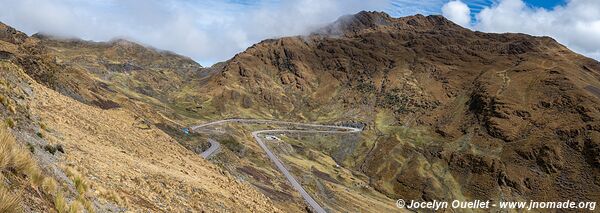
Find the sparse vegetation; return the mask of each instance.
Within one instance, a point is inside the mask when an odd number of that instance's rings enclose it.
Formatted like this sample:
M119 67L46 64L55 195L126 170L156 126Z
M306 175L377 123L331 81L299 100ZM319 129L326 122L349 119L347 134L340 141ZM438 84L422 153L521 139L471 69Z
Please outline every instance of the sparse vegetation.
M24 174L31 178L35 176L39 176L40 171L35 161L28 150L19 147L12 135L4 128L0 127L0 152L2 156L0 160L0 165L2 170L8 169L12 169L16 173Z
M44 146L44 150L54 155L57 151L63 153L65 153L63 146L61 144L51 145L50 146L49 144Z
M95 212L92 202L84 197L85 196L80 196L78 199L78 201L82 204L84 208L88 213L92 213Z
M68 212L68 208L67 203L64 197L60 191L55 197L54 202L55 210L59 213L64 213Z
M84 194L87 190L87 186L81 177L82 176L77 176L73 178L73 183L74 181L75 187L76 189L79 194Z
M8 110L10 112L14 114L17 112L15 105L11 103L10 99L2 95L0 95L0 103L5 106Z
M376 87L375 86L372 82L363 82L365 81L361 79L357 85L356 86L356 90L357 90L362 93L373 93L377 91Z
M102 196L111 201L115 203L120 205L124 204L124 200L117 194L117 192L110 190L101 189L99 190L101 195Z
M43 177L35 161L28 150L18 146L18 145L13 137L5 127L0 127L0 172L11 171L14 173L24 175L29 178L30 182L36 187L42 185ZM20 202L14 195L14 192L11 192L7 189L5 189L3 184L0 184L0 212L13 212L18 211L18 207Z
M0 212L19 212L20 210L20 202L19 196L15 196L15 194L7 189L5 189L0 183Z
M46 194L51 195L58 195L58 183L52 178L46 177L48 178L45 178L42 184L42 189Z
M0 94L0 102L2 105L7 106L8 104L7 100L4 96Z
M4 128L0 128L0 171L8 171L27 177L32 186L37 190L41 190L49 199L53 200L55 210L60 213L63 212L81 212L81 206L91 209L87 212L94 212L91 203L86 205L87 200L83 198L78 201L79 204L74 204L68 205L58 184L54 178L44 176L31 154L33 146L28 144L28 149L19 146L9 131ZM0 212L18 212L18 208L20 204L19 196L14 196L14 193L5 188L3 184L0 184ZM83 181L79 181L79 185L75 182L78 191L87 189ZM51 146L56 151L63 150L61 145Z
M222 140L219 140L219 142L232 151L237 153L241 153L244 149L245 148L243 144L242 144L232 137L227 137Z
M46 131L50 130L49 129L45 123L39 123L40 128Z
M65 169L67 176L72 180L76 190L78 194L78 196L76 200L72 202L69 208L69 212L77 212L81 211L82 206L87 212L94 212L93 204L86 196L89 189L89 185L87 179L74 169L69 167Z
M407 110L407 105L409 101L410 98L406 95L402 93L399 89L395 88L388 92L383 93L379 102L379 105L386 108L391 109L396 113L401 114L406 112Z
M15 121L11 118L7 118L5 121L5 124L10 128L14 128L16 125Z
M28 143L27 142L26 146L31 153L34 153L35 152L35 148L32 144Z
M16 107L13 105L8 104L10 105L7 107L10 112L14 114L18 113L17 112Z
M72 213L77 213L82 212L81 206L83 205L78 201L76 200L72 202L71 203L69 207L69 211L67 212Z
M11 162L8 166L19 173L27 174L25 175L31 176L39 172L35 161L31 156L29 152L24 149L16 148L18 147L14 147L12 148L11 157Z

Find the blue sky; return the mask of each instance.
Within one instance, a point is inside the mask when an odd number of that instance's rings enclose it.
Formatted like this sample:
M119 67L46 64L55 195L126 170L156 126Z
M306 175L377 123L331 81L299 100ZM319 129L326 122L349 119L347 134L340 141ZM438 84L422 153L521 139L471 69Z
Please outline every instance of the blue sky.
M391 6L385 10L389 13L389 14L396 17L417 13L428 14L441 14L441 6L450 0L389 0ZM238 5L242 8L254 8L271 4L277 4L282 2L275 0L260 1L250 0L228 0L225 2ZM567 0L524 0L525 3L530 6L540 8L551 9L556 6L565 4ZM477 13L485 7L488 7L498 3L500 0L463 0L464 3L468 5L472 12ZM199 3L200 4L207 3L205 2Z
M441 6L451 0L424 0L420 1L408 0L390 0L394 6L386 11L395 17L399 17L414 13L416 12L424 14L441 14ZM486 7L491 7L498 4L501 0L461 0L471 9L471 18L476 20L476 14ZM548 10L550 10L557 6L566 4L566 0L523 0L526 4L532 8L542 8ZM414 5L414 8L407 9L406 5Z
M567 2L564 0L526 0L525 2L530 5L538 7L546 8L547 9L551 9L556 6L561 5L563 5Z
M205 66L228 59L255 43L264 39L305 34L336 19L342 15L351 14L364 10L384 11L395 17L411 15L419 13L424 15L441 14L464 27L485 32L520 32L535 35L547 35L553 37L570 48L589 57L600 59L600 20L600 0L399 0L201 0L86 0L0 0L0 21L8 24L29 34L40 32L67 37L76 37L88 40L104 41L116 38L124 38L191 57Z

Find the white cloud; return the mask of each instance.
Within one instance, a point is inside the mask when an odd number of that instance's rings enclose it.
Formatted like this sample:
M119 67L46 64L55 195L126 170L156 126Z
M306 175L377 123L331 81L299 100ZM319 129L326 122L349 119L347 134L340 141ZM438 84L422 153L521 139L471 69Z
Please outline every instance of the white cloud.
M600 60L600 1L596 0L569 0L566 5L556 7L550 10L539 8L533 8L527 5L521 0L501 0L498 4L486 8L476 15L477 19L476 23L471 28L487 32L518 32L536 35L545 35L553 37L571 49L587 56Z
M441 13L458 24L476 30L487 32L519 32L537 35L547 35L553 37L570 48L589 57L600 58L600 0L569 0L565 5L556 7L550 10L530 7L521 0L470 0L466 1L454 0L444 4L448 0L423 0L419 1L405 0L303 0L286 1L276 0L260 0L256 1L236 0L225 1L217 0L194 1L184 0L172 1L150 0L43 0L0 0L0 20L29 34L40 32L100 41L109 40L116 37L124 37L162 49L169 50L191 57L205 65L228 59L255 43L268 38L303 34L317 27L331 22L343 15L355 13L361 10L381 10L389 12L395 16L411 15L417 12L428 14ZM475 15L476 19L471 22L471 11L465 4L479 8L491 2L496 2L491 6L487 6Z
M162 49L170 50L193 58L204 65L209 65L215 62L226 60L253 44L267 38L304 34L315 28L333 21L340 16L357 12L361 10L384 10L391 5L387 0L372 0L368 1L356 0L341 1L329 0L313 0L279 1L266 0L250 2L222 1L218 0L198 1L122 0L93 0L89 1L65 0L40 1L36 0L0 0L0 20L29 34L41 32L64 36L69 36L98 41L109 40L116 37L124 37Z
M469 7L466 4L459 0L455 0L457 1L451 1L443 5L442 10L442 15L444 16L455 23L465 27L470 25L471 19L471 15L470 17L471 12Z

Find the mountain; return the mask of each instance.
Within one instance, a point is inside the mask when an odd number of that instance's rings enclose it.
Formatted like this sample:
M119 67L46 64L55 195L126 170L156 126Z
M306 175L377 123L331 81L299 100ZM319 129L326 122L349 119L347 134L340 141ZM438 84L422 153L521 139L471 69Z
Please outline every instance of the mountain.
M414 16L394 18L380 12L361 12L351 16L344 16L332 24L309 35L266 40L254 45L228 61L218 75L214 75L200 90L213 97L209 113L243 117L258 116L272 118L328 122L360 122L366 124L367 131L363 139L355 144L334 146L322 151L344 166L368 175L370 186L393 199L451 200L461 198L503 200L598 200L600 163L600 100L597 92L600 87L600 66L598 62L575 53L551 38L508 33L498 34L475 32L461 27L440 16Z
M283 141L267 144L319 204L332 211L386 212L394 209L395 199L424 200L565 201L599 200L600 173L600 63L575 53L551 38L509 33L499 34L476 32L463 28L440 16L413 15L394 19L383 12L362 12L344 17L307 35L263 40L224 62L205 68L186 57L120 39L107 42L94 42L37 34L30 37L5 25L0 25L0 57L4 81L12 85L0 90L8 103L0 107L2 119L17 121L11 130L20 144L29 144L45 175L71 187L66 194L71 200L79 196L74 181L64 177L84 177L93 190L104 191L87 197L97 210L190 211L267 211L281 209L288 211L310 211L299 195L266 157L249 132L264 128L279 128L283 126L230 124L198 134L186 135L179 129L195 124L228 118L256 118L365 127L359 135L311 134L279 134ZM206 138L216 138L223 146L219 154L207 161L195 155L207 147ZM49 154L45 147L61 145L64 153ZM46 208L54 208L56 204L40 205ZM35 190L20 186L33 195Z
M0 185L0 212L105 212L144 211L158 212L175 211L235 211L252 212L279 211L268 198L249 185L238 180L185 147L185 143L198 143L207 139L192 137L182 138L177 134L168 134L163 129L180 131L181 125L167 117L168 111L159 111L154 108L166 108L175 84L191 76L202 75L197 71L202 67L188 58L142 46L131 42L120 40L99 43L37 35L30 37L4 24L0 24L0 116L0 177L3 181Z

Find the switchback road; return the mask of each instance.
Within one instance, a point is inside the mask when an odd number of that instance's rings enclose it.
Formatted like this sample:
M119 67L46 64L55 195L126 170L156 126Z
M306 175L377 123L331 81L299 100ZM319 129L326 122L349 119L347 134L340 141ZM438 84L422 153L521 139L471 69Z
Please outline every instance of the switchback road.
M209 142L211 146L206 150L200 154L203 158L207 159L208 158L214 154L215 154L217 150L219 150L221 145L215 140L211 138L209 138L208 141Z
M267 156L276 166L282 173L290 183L295 190L298 191L303 198L312 209L319 213L325 213L326 211L312 198L278 158L276 155L271 152L263 141L262 134L273 133L337 133L354 133L362 131L361 129L352 127L338 126L331 125L311 124L281 121L254 119L228 119L226 120L221 120L194 126L190 127L191 131L197 131L197 130L205 127L227 123L262 124L268 124L287 125L306 128L314 128L315 130L278 129L259 130L251 133L253 137L259 145L265 152ZM211 147L202 153L202 157L207 158L214 154L220 147L219 143L212 139L207 139L211 143Z

